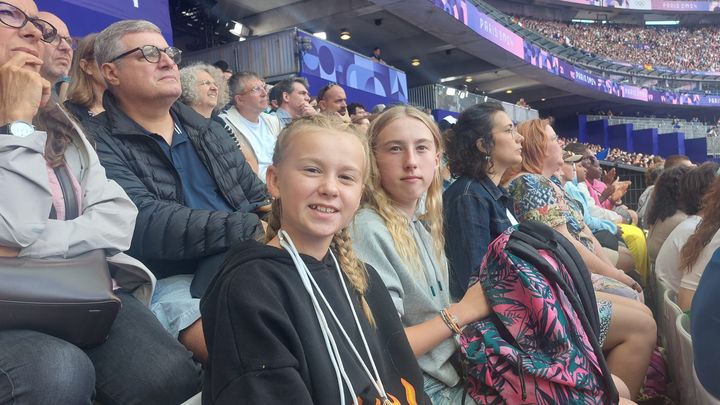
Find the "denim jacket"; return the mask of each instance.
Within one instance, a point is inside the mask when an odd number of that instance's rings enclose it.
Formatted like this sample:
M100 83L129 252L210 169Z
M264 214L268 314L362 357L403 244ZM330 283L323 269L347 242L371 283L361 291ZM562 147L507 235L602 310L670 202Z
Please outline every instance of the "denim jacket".
M491 242L511 225L506 212L512 212L513 203L512 199L505 190L497 187L487 176L480 180L475 180L464 176L457 179L443 194L443 199L445 223L445 249L449 264L450 274L451 296L455 299L461 299L467 289L470 275L479 268Z

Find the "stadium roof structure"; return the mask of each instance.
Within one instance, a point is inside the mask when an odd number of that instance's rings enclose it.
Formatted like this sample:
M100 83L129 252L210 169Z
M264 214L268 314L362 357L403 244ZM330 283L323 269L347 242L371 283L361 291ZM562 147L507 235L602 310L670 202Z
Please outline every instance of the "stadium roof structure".
M374 47L380 47L385 61L407 73L409 87L441 82L446 85L461 88L511 102L523 98L534 107L551 111L555 114L575 112L582 109L619 109L628 104L657 110L660 106L620 99L574 84L564 79L550 75L532 66L463 26L435 6L432 0L269 0L259 1L233 0L170 0L176 46L192 51L238 39L228 32L234 20L250 28L251 35L262 35L294 27L310 32L326 32L327 39L364 54L369 54ZM523 35L555 54L572 60L577 65L611 73L641 75L646 74L634 67L615 64L569 49L541 36L525 30ZM566 6L550 5L544 12L571 17L572 13ZM501 0L501 4L519 3L518 7L547 7L536 0L530 5L518 0ZM349 31L352 37L345 42L339 38L341 29ZM420 66L412 66L410 61L415 58L420 59ZM508 25L509 29L518 30L523 28Z

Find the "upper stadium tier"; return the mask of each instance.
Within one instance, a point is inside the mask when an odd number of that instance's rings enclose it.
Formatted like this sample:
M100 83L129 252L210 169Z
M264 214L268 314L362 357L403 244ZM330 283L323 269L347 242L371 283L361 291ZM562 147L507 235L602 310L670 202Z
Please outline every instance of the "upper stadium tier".
M557 2L567 3L587 6L633 10L646 11L694 12L716 12L720 11L720 1L696 0L553 0Z
M562 45L587 52L591 55L618 62L641 66L648 71L665 68L678 72L718 72L720 68L720 26L702 26L690 28L682 27L670 27L618 25L600 21L594 23L546 21L522 17L517 19L517 23Z

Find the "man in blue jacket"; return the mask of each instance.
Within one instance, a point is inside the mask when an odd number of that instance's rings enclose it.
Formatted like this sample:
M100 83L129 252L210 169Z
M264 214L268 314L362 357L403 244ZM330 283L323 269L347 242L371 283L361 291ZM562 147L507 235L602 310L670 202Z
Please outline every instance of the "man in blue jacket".
M141 19L113 23L97 36L95 44L95 57L108 87L103 100L105 111L87 124L89 132L95 137L98 153L109 178L119 183L137 206L139 211L130 253L145 263L159 279L151 308L162 324L203 362L207 356L199 310L199 298L230 246L235 242L256 237L263 232L263 223L257 214L268 202L268 195L264 185L253 172L232 140L220 124L201 116L177 100L181 93L178 68L182 51L168 45L157 26Z

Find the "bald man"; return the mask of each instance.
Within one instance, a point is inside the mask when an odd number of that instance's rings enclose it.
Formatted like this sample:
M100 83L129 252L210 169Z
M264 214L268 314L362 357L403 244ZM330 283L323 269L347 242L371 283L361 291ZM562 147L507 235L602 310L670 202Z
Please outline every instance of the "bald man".
M317 99L320 111L327 114L335 114L341 117L345 122L350 122L350 118L347 109L347 97L345 91L340 85L332 83L324 87L319 91Z
M39 18L49 22L57 29L57 36L55 40L50 43L42 42L44 47L43 58L43 64L41 70L41 75L53 85L68 75L73 56L73 41L71 37L67 26L60 18L49 12L38 12Z

